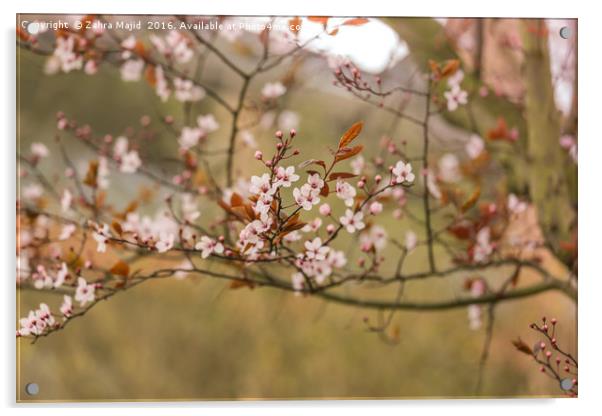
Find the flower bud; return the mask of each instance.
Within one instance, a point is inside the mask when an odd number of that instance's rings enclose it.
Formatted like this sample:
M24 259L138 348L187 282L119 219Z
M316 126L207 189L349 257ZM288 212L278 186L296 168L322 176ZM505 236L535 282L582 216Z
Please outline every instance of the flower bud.
M332 213L331 208L329 205L330 204L325 203L320 206L319 209L320 214L324 216L328 216Z
M376 215L380 214L383 210L383 206L380 202L376 201L375 201L371 203L370 206L369 210L372 215Z
M296 130L297 129L291 129L290 132L290 137L293 138L295 137L297 133Z
M255 153L255 159L260 160L262 160L263 156L263 153L259 150L258 149Z
M276 138L281 139L282 139L283 135L282 131L278 130L277 132L276 130L275 136Z

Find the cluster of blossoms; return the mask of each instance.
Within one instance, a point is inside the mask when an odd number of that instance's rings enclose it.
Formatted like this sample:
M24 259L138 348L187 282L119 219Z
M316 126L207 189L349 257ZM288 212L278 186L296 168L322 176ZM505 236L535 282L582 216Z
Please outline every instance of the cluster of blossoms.
M457 70L453 75L449 77L447 82L450 89L444 92L444 96L447 102L447 110L452 112L459 108L460 105L466 105L468 101L468 93L461 88L461 83L464 77L464 74L462 70Z

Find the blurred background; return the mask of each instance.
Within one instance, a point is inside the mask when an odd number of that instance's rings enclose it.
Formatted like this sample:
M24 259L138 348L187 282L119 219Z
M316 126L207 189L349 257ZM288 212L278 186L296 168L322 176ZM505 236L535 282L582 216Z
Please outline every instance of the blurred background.
M141 400L473 397L485 331L469 329L466 308L437 312L396 312L386 338L368 330L365 319L377 323L377 312L335 304L265 288L230 290L225 282L195 277L150 282L99 304L83 318L74 320L67 328L32 345L28 339L18 339L17 388L20 400ZM144 160L156 155L177 154L176 138L156 121L160 114L169 114L183 123L188 114L215 114L221 128L211 136L207 149L224 149L229 132L228 115L206 98L186 109L173 100L162 103L144 82L124 83L117 68L102 67L94 77L81 73L45 75L46 58L18 48L18 146L25 154L32 142L46 143L52 154L40 167L60 186L63 167L55 142L57 110L84 124L90 124L98 134L120 135L140 126L142 116L150 116L158 135L140 148ZM294 77L279 110L289 110L288 117L278 117L251 130L257 147L267 152L273 145L273 130L294 126L299 132L297 144L306 159L323 155L355 120L366 121L360 142L366 145L365 159L381 152L377 145L384 134L408 142L408 154L417 154L422 145L419 129L404 121L396 123L391 116L332 85L332 72L323 56L309 55L294 67L287 63L255 80L249 95L257 98L264 83ZM531 360L515 350L510 341L519 336L531 345L536 339L527 326L545 315L559 319L559 339L569 351L576 352L576 305L561 293L548 293L498 305L494 333L481 394L486 397L524 397L559 396L557 383L541 374ZM364 61L366 71L383 72L388 82L406 82L416 88L425 87L421 75L424 51L410 41L409 26L416 33L423 28L430 44L450 39L451 29L478 27L474 19L394 19L398 31L383 32L386 22L379 22L372 43L384 35L387 54L381 63L376 56ZM143 209L154 214L168 192L141 178L119 180L115 173L109 194L111 203L122 210L143 185L152 188L154 197ZM407 299L433 300L460 295L467 274L408 285L405 295ZM434 155L462 151L471 132L440 116L433 118ZM232 103L236 98L240 80L215 59L209 58L204 74L205 81ZM17 316L22 316L42 301L58 307L63 296L19 290ZM235 163L237 176L249 177L260 169L252 157L256 146L239 142ZM217 39L226 54L244 65L255 61L256 55L249 43ZM380 220L391 236L403 236L410 227L421 237L421 229L386 212ZM67 141L69 154L83 170L91 153L72 138ZM423 270L426 254L419 249L410 255L405 266L407 272ZM506 94L520 94L520 83L510 79L521 75L507 70L508 79L496 84ZM501 268L486 275L489 283L495 286L508 276L509 270ZM24 386L32 381L41 386L38 396L26 396ZM225 159L218 155L210 161L214 173L223 169ZM113 261L114 253L99 258L92 246L85 250L99 262ZM546 256L546 268L561 273L561 266ZM201 206L202 217L210 218L218 212L214 208ZM418 114L422 104L410 102L406 111ZM170 173L170 165L156 161L153 168ZM436 253L440 265L450 264L443 252ZM502 173L493 171L489 182L496 185ZM145 260L138 268L151 269L158 264ZM521 285L535 281L533 276L523 273ZM502 22L511 34L514 21L508 20ZM354 242L345 237L339 247L352 246ZM393 298L395 294L380 290L381 295ZM382 272L391 271L395 265L386 265ZM344 44L335 53L346 54ZM353 59L361 66L361 53Z

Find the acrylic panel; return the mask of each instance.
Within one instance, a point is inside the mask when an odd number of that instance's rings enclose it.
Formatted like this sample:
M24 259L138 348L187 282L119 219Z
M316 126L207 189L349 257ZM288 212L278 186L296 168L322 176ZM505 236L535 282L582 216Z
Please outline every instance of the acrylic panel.
M577 396L577 20L539 19L270 16L17 15L17 257L16 288L17 398L19 402L334 399L401 399Z

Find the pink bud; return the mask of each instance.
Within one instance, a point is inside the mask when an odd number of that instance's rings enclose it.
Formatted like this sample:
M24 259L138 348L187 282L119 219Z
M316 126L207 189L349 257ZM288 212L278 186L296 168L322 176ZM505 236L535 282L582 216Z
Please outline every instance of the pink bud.
M324 216L329 216L331 213L331 206L330 208L329 204L325 203L320 206L319 209L320 214Z
M258 149L255 153L255 159L260 160L262 160L263 156L263 153L259 150Z
M547 351L545 354L547 358L550 358L552 354L550 351Z
M335 226L332 224L328 224L326 228L327 232L330 234L334 233L335 229Z
M380 214L383 210L383 205L379 202L375 201L370 204L370 208L369 209L371 214L374 215Z
M363 189L365 185L365 181L361 180L357 183L358 188L362 189L362 187Z
M374 179L377 184L379 184L382 180L382 176L380 175L376 175Z
M297 133L295 129L291 129L290 131L290 135L292 139L293 138L295 137Z
M282 139L283 135L282 131L278 130L277 132L276 130L275 136L276 138L281 139Z
M540 345L540 347L542 350L546 348L546 344L543 342L541 342Z
M273 161L269 160L265 162L265 164L267 167L271 167L272 166L272 162Z

